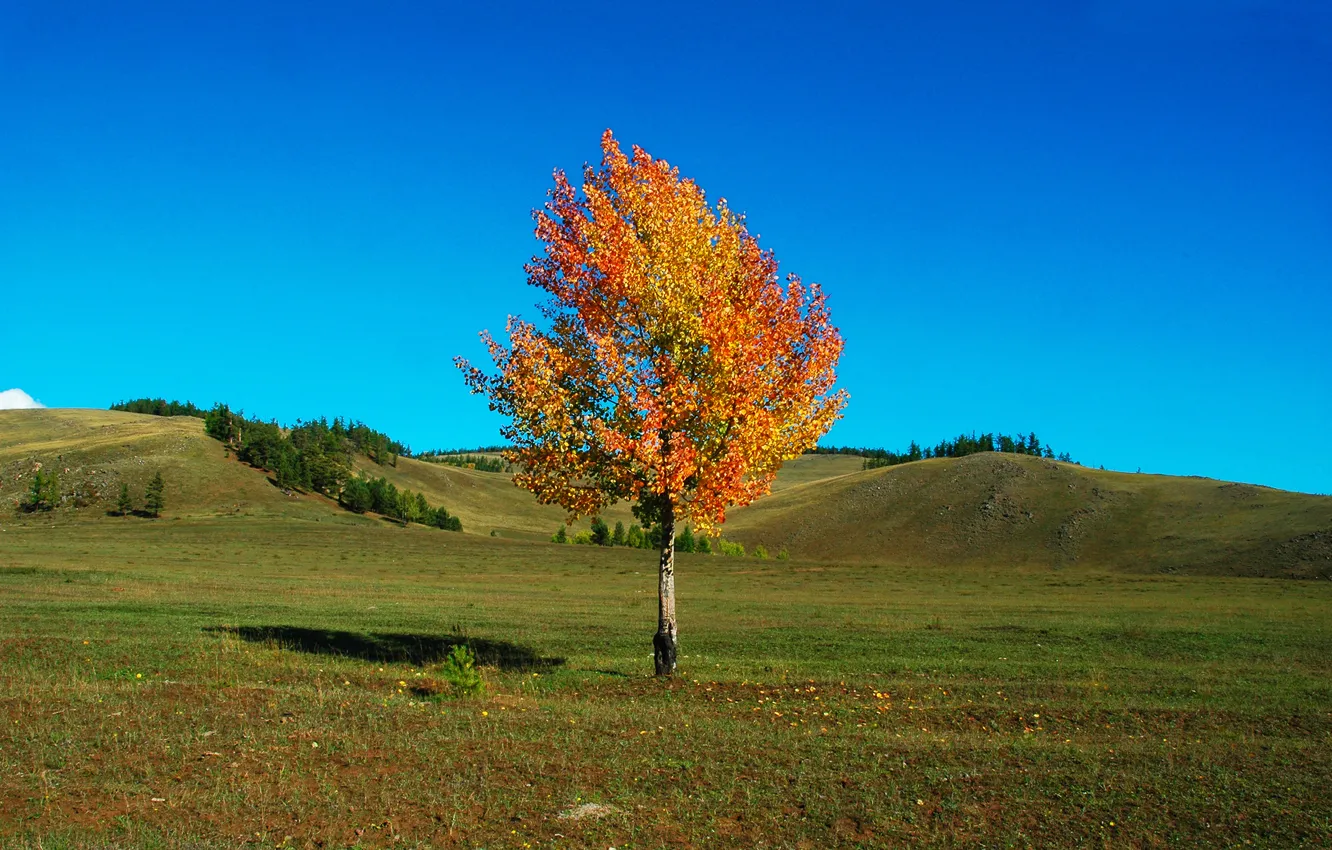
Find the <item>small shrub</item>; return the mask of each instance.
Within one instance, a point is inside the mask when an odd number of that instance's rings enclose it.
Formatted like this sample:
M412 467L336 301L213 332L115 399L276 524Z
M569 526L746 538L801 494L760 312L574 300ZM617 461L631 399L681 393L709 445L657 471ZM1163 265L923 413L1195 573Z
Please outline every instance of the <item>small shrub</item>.
M591 531L579 531L573 538L573 543L577 545L593 545L593 537Z
M784 547L777 553L777 559L784 561L789 560L789 551Z
M693 534L692 530L688 525L683 530L677 537L675 543L675 552L694 553L697 547L696 539Z
M634 548L645 548L645 541L642 528L637 524L631 524L626 533L625 538L625 545Z
M485 691L485 683L479 671L475 667L475 655L465 644L459 644L454 646L441 667L440 674L452 687L457 692L466 696L477 696Z
M760 544L756 546L753 555L760 559L768 559L769 555L768 551L764 545Z
M722 555L734 557L743 557L746 553L744 545L741 543L727 541L723 539L719 539L717 544Z

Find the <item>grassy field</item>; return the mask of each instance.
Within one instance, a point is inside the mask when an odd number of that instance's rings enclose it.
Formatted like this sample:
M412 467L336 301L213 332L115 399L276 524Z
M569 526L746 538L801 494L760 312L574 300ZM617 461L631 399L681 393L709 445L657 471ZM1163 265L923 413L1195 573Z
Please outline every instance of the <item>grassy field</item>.
M650 677L650 636L655 620L655 562L652 553L572 547L297 517L232 515L0 526L0 845L25 847L859 847L1190 846L1329 847L1332 839L1332 583L1131 574L1087 567L915 567L680 556L681 675L665 682ZM459 642L476 649L488 690L477 698L454 693L441 671L442 655Z

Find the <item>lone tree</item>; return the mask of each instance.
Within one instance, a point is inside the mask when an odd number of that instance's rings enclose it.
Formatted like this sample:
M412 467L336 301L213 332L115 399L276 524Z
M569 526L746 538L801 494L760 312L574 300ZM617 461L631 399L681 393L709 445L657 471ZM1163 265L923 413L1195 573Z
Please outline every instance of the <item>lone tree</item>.
M540 306L543 327L510 316L507 346L482 333L498 372L490 376L457 357L471 391L489 396L491 409L510 419L500 432L513 445L503 456L518 469L514 482L534 492L540 502L562 505L572 517L595 515L618 500L631 500L636 517L661 528L658 627L653 640L656 674L675 671L678 645L674 581L674 541L677 522L691 521L702 533L714 533L729 506L747 504L767 492L780 465L815 444L837 418L848 396L834 391L835 367L843 346L818 286L778 276L778 263L721 198L714 208L694 182L638 147L625 156L609 130L603 135L601 168L585 166L581 193L557 169L546 206L533 214L546 252L526 265L529 281L551 296Z
M120 516L126 516L132 509L132 502L128 483L122 482L117 502L117 510Z
M39 469L35 474L30 486L28 496L21 506L27 512L41 511L52 511L59 503L60 495L58 479L54 470L46 472Z
M146 487L145 496L145 512L152 517L158 517L164 506L164 481L159 470Z

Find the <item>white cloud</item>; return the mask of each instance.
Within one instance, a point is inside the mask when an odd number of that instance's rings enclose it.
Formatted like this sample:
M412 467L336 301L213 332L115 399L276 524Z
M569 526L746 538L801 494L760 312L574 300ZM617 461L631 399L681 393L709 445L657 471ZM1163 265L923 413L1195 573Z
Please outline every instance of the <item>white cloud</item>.
M0 392L0 410L7 409L32 409L46 407L38 401L34 399L21 389L15 388Z

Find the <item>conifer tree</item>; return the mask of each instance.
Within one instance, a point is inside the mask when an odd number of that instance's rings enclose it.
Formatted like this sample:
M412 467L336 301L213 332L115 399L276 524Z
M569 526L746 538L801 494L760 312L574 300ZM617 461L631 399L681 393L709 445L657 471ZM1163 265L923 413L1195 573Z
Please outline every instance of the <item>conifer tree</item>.
M145 511L149 516L157 518L164 506L164 482L160 470L155 475L153 479L147 486L145 496Z
M117 510L120 516L126 516L132 509L132 502L128 484L122 481L119 496L117 502Z
M624 546L626 543L626 531L623 523L617 521L611 536L611 546Z
M341 495L340 501L348 509L357 513L364 513L372 507L373 503L370 490L365 481L359 478L352 478L347 483Z
M592 542L596 545L605 546L611 545L611 533L609 527L600 516L592 518L591 527Z
M59 489L57 477L55 471L45 472L38 469L30 486L27 500L22 504L22 508L27 511L48 511L54 509L59 500Z

